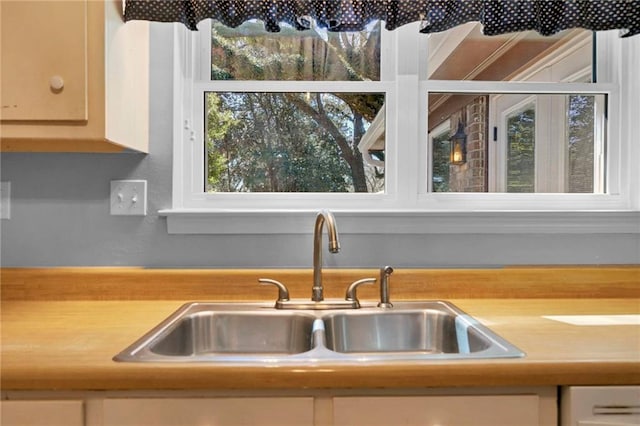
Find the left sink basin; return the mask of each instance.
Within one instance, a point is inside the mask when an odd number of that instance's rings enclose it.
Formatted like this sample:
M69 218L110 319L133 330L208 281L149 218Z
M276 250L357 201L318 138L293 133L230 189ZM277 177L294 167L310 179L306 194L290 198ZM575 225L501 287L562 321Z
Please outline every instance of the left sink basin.
M161 360L186 361L193 357L223 361L243 360L254 357L267 360L269 356L291 355L305 352L311 349L311 339L314 317L300 313L283 312L273 311L259 305L244 306L245 310L236 310L226 305L218 305L203 303L191 303L183 307L114 358L118 361L138 361Z

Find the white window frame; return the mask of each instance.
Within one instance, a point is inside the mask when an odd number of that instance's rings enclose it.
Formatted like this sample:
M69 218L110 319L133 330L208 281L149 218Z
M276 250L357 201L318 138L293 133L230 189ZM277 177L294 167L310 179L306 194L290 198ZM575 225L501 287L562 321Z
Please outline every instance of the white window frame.
M489 126L490 129L498 128L498 141L489 141L489 154L490 162L494 166L489 168L489 191L502 192L506 192L507 184L508 142L507 126L506 122L512 114L521 112L532 104L536 115L535 128L535 141L539 141L538 132L539 126L537 121L538 117L538 112L536 99L536 95L530 95L516 101L512 104L503 108L499 106L502 95L492 96L490 103L490 108L495 116L495 121L490 119ZM536 180L541 173L537 168L535 172ZM540 167L540 161L536 158L536 167ZM536 157L540 152L535 152Z
M395 65L390 54L382 54L381 73L381 81L211 81L208 75L211 65L211 59L207 52L208 36L211 32L210 21L200 22L198 33L186 37L185 43L187 51L198 52L190 61L195 67L187 71L186 86L191 92L186 100L188 115L183 122L186 130L189 134L191 149L184 147L181 153L186 164L179 184L182 189L182 207L218 211L222 205L224 210L255 211L257 205L264 211L336 208L357 209L364 205L372 207L379 204L391 206L395 202L394 195L397 183L394 175L385 180L385 194L357 193L223 193L205 194L202 189L204 184L204 150L201 145L202 136L204 128L204 93L210 91L217 92L352 92L365 93L370 92L385 93L386 108L395 109L395 82L391 79ZM381 51L392 52L395 36L394 32L383 31ZM393 117L387 117L385 125L386 131L395 132ZM386 152L393 152L395 148L393 142L386 141ZM389 160L390 165L395 168L394 155Z
M639 45L637 38L619 39L616 30L598 34L598 56L607 58L598 69L599 80L607 83L570 83L441 81L424 79L426 58L425 35L418 34L417 24L404 26L386 35L383 49L394 49L394 60L391 65L397 72L395 81L384 80L384 71L380 82L269 82L267 91L373 91L386 93L386 194L217 194L213 197L193 190L193 185L204 186L197 176L205 162L198 160L203 151L198 131L202 126L203 102L195 99L205 90L233 91L246 90L265 91L265 82L199 82L193 78L202 68L195 38L209 35L206 30L192 33L178 26L174 27L174 150L172 207L158 212L167 217L169 233L214 233L227 234L310 233L310 217L321 208L330 208L340 221L341 233L537 233L541 232L596 233L639 233L640 188L638 171L632 167L631 158L637 158L640 151L638 142L640 107L637 99L640 89L631 76L640 68L640 55L632 50ZM430 180L427 126L427 96L428 92L467 93L582 93L607 94L609 99L607 194L429 193Z
M568 157L566 145L558 144L554 147L548 141L561 140L567 136L567 120L554 120L566 114L566 96L558 96L532 95L506 99L501 95L491 95L489 102L491 114L489 121L489 129L498 129L497 140L489 143L489 162L495 166L489 168L489 191L505 192L506 188L506 164L507 148L506 119L511 113L521 110L526 105L533 103L535 108L536 120L535 138L536 142L536 192L562 192L566 190ZM586 63L585 54L592 50L590 34L585 34L575 43L570 43L555 51L553 57L546 57L529 67L525 73L514 77L515 80L532 81L556 78L563 82L573 83L592 79L592 68L590 63ZM595 141L594 152L594 193L605 193L605 184L606 180L604 158L606 124L604 114L595 114L599 118L594 124ZM603 102L596 98L596 110L604 109Z
M506 121L513 113L521 111L529 105L533 105L535 112L535 192L562 192L567 190L568 182L567 177L569 157L566 144L555 144L548 142L565 138L568 130L566 119L558 119L566 115L567 101L566 96L558 97L553 97L545 95L537 95L528 96L518 100L507 100L507 104L501 99L502 95L492 96L490 101L492 116L489 123L489 129L498 129L497 136L497 141L491 141L489 145L489 152L490 164L495 165L489 169L489 191L505 192L507 184L507 150L508 140ZM604 114L596 114L598 119L594 124L594 164L593 183L594 193L601 194L605 192L606 180L604 162L605 136L606 126L604 122ZM596 98L596 110L603 108L603 102Z

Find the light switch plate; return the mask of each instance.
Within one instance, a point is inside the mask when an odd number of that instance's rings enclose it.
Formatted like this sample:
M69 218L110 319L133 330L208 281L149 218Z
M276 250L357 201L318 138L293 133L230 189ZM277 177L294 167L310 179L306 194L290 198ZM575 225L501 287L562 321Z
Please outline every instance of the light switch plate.
M111 215L124 215L145 216L147 211L147 180L112 180L111 184L110 211Z
M11 188L11 182L7 181L5 182L0 182L0 219L10 219L10 214L11 208L10 210Z

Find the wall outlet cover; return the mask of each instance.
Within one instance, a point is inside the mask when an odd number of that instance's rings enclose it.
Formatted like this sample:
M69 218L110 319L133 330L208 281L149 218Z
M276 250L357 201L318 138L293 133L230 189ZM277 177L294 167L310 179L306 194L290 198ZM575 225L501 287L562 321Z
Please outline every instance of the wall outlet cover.
M111 215L124 215L145 216L147 211L147 180L111 180L110 211Z

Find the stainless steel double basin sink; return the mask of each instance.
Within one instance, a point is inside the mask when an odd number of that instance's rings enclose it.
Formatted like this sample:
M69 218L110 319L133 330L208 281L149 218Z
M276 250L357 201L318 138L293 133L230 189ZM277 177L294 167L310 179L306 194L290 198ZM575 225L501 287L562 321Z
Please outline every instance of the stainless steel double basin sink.
M227 363L312 363L377 361L449 360L523 357L523 352L450 303L442 301L396 302L392 308L365 307L349 310L276 310L271 303L219 303L197 302L186 304L130 346L114 357L115 361L140 362L204 362Z

